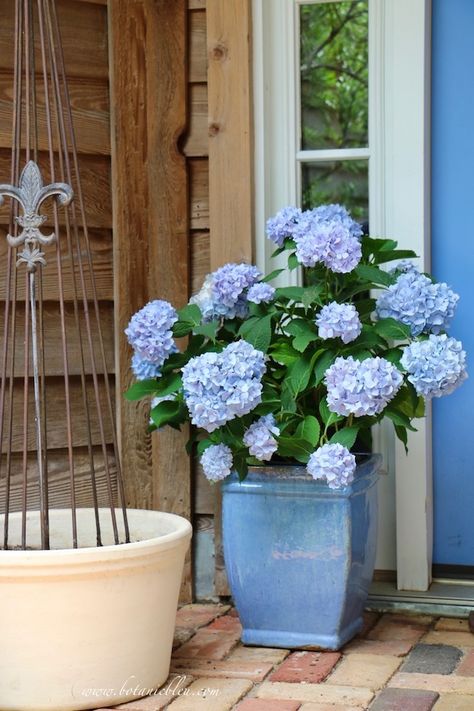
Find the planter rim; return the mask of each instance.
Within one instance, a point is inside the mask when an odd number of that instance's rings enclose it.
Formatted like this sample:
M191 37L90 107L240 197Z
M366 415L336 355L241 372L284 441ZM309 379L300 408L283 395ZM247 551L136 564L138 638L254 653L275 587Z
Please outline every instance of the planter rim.
M117 562L138 558L149 557L182 545L186 546L192 534L191 524L184 517L166 512L141 509L127 509L128 517L133 540L133 528L146 520L166 521L171 531L128 543L110 544L99 546L81 546L77 548L54 548L47 550L0 550L0 573L7 573L7 569L20 565L29 568L56 567L60 568L66 565L92 565ZM50 509L50 520L55 519L70 525L71 519L71 509ZM76 508L78 517L94 516L94 509L90 508ZM117 524L121 533L122 510L116 508ZM99 512L101 516L110 516L110 509L100 508ZM9 514L9 521L22 516L21 511ZM0 517L0 530L3 529L5 516L3 513ZM39 516L39 511L28 511L27 516Z
M379 453L358 455L363 458L357 465L354 481L348 486L336 489L330 488L326 482L317 480L307 473L305 465L298 463L271 463L261 466L250 466L248 475L242 482L235 471L221 482L223 493L242 493L246 491L265 494L269 486L282 494L309 496L317 496L346 499L361 492L377 480L382 462L382 457Z
M292 472L292 476L302 476L298 474L295 475L295 470L306 470L306 465L296 461L293 462L270 462L259 465L248 465L249 472L264 473L274 469L283 470L287 469ZM371 469L377 469L380 467L383 458L381 454L377 453L373 453L353 452L354 456L356 457L357 471L360 471L370 466ZM313 480L310 474L305 474L303 478Z

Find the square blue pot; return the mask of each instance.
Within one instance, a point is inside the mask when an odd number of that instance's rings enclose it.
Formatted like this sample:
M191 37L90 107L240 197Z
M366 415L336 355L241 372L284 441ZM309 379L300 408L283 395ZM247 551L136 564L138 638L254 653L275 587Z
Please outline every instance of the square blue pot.
M376 546L377 516L377 492L376 483L381 462L380 455L360 456L353 485L333 491L325 483L317 482L308 475L304 466L273 465L250 468L249 475L242 484L234 474L222 483L223 501L223 534L226 569L232 594L243 628L242 640L245 644L289 648L313 648L338 650L362 628L362 615L374 569Z

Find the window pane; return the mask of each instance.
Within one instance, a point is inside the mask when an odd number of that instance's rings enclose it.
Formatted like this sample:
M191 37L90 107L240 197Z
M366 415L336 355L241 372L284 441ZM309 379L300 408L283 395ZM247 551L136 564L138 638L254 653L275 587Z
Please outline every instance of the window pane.
M368 223L368 161L363 160L329 162L306 164L302 165L302 208L309 209L325 203L340 203L348 209L354 219L361 223Z
M368 145L368 0L348 1L306 5L300 7L300 46L302 149L314 149L363 147Z

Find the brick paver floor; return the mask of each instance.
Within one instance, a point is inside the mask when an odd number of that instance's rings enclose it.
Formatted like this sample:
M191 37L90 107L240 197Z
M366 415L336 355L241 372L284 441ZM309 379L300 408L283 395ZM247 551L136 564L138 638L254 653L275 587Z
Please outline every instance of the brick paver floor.
M467 620L429 617L421 615L367 613L363 632L339 652L294 651L243 646L239 640L241 629L237 614L230 606L207 604L186 605L178 611L170 679L156 694L117 707L122 711L200 711L394 711L474 711L474 637Z

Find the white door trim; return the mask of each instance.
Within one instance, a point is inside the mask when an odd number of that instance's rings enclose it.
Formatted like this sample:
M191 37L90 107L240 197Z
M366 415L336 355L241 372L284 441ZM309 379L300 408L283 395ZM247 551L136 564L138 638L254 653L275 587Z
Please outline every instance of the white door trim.
M420 256L421 266L428 270L430 265L430 130L430 30L431 0L369 0L370 86L369 166L371 193L370 215L371 233L396 238L401 246L415 249ZM256 245L257 264L266 272L279 265L269 259L272 245L265 238L265 220L284 205L297 204L300 178L299 163L302 157L299 151L297 57L296 35L298 23L297 6L305 0L253 0L254 106L255 125ZM377 567L391 569L396 563L399 589L427 591L431 580L432 526L431 420L429 416L409 438L409 456L395 442L391 426L381 427L376 435L379 449L384 453L389 477L383 477L379 489L381 496L381 526ZM296 284L300 275L293 271L292 278Z
M385 209L387 234L398 239L401 246L413 249L419 254L422 270L430 270L430 128L431 0L386 0L385 79L385 109L387 120L385 159ZM403 447L397 442L395 453L397 541L397 577L399 590L428 590L431 581L433 532L432 460L431 412L427 411L427 419L418 422L418 432L409 436L409 456L405 455Z

